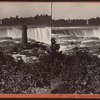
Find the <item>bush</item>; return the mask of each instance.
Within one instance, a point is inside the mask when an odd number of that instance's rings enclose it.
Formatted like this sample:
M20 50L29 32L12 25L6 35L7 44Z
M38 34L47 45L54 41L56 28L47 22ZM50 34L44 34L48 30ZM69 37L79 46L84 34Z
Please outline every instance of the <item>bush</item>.
M0 73L0 77L1 79L0 86L1 84L0 93L27 93L30 91L27 92L28 88L33 87L35 83L35 79L34 72L30 69L32 69L32 65L27 65L20 60L21 61L15 62L14 58L10 57L12 56L4 55L3 52L0 52L0 69L1 67ZM30 92L31 94L31 91Z
M0 88L0 93L33 93L32 90L33 87L41 87L41 88L49 86L50 88L52 80L56 80L56 78L59 78L61 81L51 92L52 93L62 93L69 94L73 93L82 94L89 94L91 93L96 94L100 93L100 59L97 57L90 54L89 53L88 51L75 50L73 54L74 55L70 55L62 54L62 52L59 52L58 47L58 45L56 49L55 45L53 43L53 45L55 48L51 49L51 52L45 54L39 57L39 62L37 62L33 64L26 64L22 61L15 62L13 58L10 56L4 54L3 51L0 51L0 69L1 67L0 74L1 81L0 83L1 87Z
M60 68L60 72L59 76L62 81L60 82L62 83L58 83L58 85L55 89L50 92L53 93L63 93L72 94L70 93L85 94L83 93L88 94L92 93L95 94L100 93L100 59L97 57L92 55L85 51L86 52L80 51L78 51L73 54L74 55L65 56L65 58L60 62L59 66L55 66Z

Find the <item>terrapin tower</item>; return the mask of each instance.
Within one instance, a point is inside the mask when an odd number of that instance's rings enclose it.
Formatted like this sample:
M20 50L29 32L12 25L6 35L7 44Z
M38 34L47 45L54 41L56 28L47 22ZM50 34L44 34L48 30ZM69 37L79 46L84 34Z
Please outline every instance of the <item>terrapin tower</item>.
M26 45L27 43L27 26L23 26L22 29L22 41L23 45Z

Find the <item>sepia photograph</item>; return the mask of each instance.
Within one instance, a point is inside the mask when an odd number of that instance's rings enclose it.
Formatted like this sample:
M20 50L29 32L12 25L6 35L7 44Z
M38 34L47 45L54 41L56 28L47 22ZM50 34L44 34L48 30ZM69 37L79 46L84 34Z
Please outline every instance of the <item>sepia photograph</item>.
M53 48L53 63L52 67L54 67L54 69L52 71L54 75L51 86L52 88L51 93L56 94L99 94L100 92L100 10L99 12L100 7L100 3L81 3L77 2L79 3L53 3L52 6L52 39L51 43Z
M44 94L50 93L50 80L48 74L50 70L49 70L47 65L44 64L48 63L49 64L50 63L46 62L45 57L50 54L51 34L51 3L33 3L35 2L29 3L22 3L18 2L20 3L0 3L0 10L3 14L0 14L0 93L3 94L29 94L27 93L36 94L41 94L46 93Z
M100 3L83 3L77 2L79 3L69 2L63 3L43 2L39 3L34 2L28 3L23 2L15 3L8 3L0 3L0 11L2 12L0 15L0 94L99 94L100 92L100 9Z

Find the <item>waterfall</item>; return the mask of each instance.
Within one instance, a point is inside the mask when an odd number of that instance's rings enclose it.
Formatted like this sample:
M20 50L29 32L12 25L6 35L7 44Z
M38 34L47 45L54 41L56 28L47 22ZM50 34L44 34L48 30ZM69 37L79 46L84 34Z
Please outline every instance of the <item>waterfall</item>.
M7 31L8 37L17 38L21 38L22 36L22 30L18 28L13 28L11 29L7 29Z
M66 28L62 29L60 28L56 28L54 29L53 27L52 32L52 33L56 35L56 34L59 35L57 34L62 35L74 36L79 37L96 37L100 38L100 29L98 28L93 27L95 28L92 27L92 28L85 27L87 28L78 28L74 29L76 28L72 28L68 27L70 28Z
M85 45L86 47L90 45L94 47L97 43L98 45L98 41L97 37L98 38L100 39L100 28L99 26L91 27L93 26L88 26L86 27L53 27L52 30L52 37L55 37L57 41L60 45L60 50L64 52L65 54L69 49L70 51L72 47L73 49L77 44L84 47ZM84 37L90 37L85 39L84 38ZM96 37L97 38L92 38L92 37ZM95 43L91 43L91 41L93 42ZM73 43L75 44L70 44Z
M99 30L94 30L94 35L95 37L99 37L100 39L100 30L98 29Z
M49 44L50 44L51 40L51 28L50 27L38 28L29 27L27 30L27 37L31 39L33 39L37 41L43 42ZM22 38L22 29L19 27L0 27L0 37L7 37L18 38Z
M17 28L12 28L14 27L10 28L4 28L2 29L1 27L0 32L0 37L8 37L17 38L21 38L22 36L22 30Z
M78 30L69 30L69 34L71 34L71 36L76 35L74 36L81 37L94 37L95 35L94 34L94 30L88 29L78 29L80 30L76 29Z
M51 28L47 27L45 28L28 28L27 33L28 38L29 38L42 42L50 44L51 36Z

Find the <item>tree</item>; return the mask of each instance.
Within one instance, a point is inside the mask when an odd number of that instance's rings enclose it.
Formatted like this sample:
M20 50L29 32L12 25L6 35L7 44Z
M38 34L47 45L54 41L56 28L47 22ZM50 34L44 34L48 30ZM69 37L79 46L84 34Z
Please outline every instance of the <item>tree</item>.
M19 18L17 14L16 17L17 20Z

